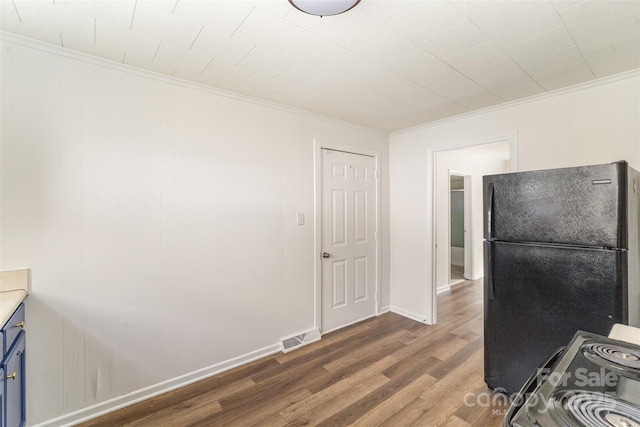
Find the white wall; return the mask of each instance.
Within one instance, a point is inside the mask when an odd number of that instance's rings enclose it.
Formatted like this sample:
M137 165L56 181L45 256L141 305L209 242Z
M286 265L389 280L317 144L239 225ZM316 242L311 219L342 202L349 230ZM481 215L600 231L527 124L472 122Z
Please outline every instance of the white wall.
M391 257L392 309L400 313L408 313L417 319L431 320L434 308L432 275L434 239L432 231L432 212L433 200L431 183L433 151L446 146L459 146L517 132L517 170L530 170L611 162L626 159L636 169L640 167L640 73L636 71L588 84L510 104L497 108L395 133L390 136L391 210Z
M59 49L4 37L2 44L2 88L0 269L31 268L32 293L27 300L27 415L30 426L79 410L78 414L56 421L60 424L123 402L111 399L129 393L138 397L278 349L279 338L314 327L313 138L381 150L382 190L382 307L389 306L388 135L317 116L247 100L71 54ZM295 225L297 211L306 212L306 226Z

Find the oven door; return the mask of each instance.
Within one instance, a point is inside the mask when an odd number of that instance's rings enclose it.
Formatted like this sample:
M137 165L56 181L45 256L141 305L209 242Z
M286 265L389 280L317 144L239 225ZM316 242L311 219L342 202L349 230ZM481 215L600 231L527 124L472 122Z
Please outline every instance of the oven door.
M538 379L539 377L538 372L551 372L555 367L563 354L565 353L566 347L561 347L554 352L530 377L515 397L510 407L505 416L503 423L503 427L514 427L512 420L520 408L525 405L527 397L532 395L534 391L539 386Z

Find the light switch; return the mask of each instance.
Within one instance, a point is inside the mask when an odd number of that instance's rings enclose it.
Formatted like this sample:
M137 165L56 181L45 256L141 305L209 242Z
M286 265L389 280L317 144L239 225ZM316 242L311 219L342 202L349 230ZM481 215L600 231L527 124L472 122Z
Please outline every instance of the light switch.
M304 225L305 223L305 217L304 212L298 212L297 215L297 225Z

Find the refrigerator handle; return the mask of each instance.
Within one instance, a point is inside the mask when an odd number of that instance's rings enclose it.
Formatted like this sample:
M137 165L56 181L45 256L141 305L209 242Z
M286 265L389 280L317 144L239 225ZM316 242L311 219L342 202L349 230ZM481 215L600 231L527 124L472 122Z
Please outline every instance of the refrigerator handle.
M488 293L488 298L493 301L495 292L494 287L492 265L493 265L492 258L492 250L493 250L491 242L485 242L485 263L484 270L486 290Z
M485 240L490 241L493 237L492 229L493 225L493 211L494 187L494 183L491 182L487 183L485 198L486 205L485 210L486 219L485 224Z

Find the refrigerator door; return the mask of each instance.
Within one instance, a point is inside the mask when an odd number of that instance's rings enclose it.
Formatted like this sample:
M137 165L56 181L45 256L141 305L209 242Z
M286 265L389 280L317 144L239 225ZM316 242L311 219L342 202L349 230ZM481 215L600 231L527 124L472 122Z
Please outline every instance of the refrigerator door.
M627 162L609 164L484 176L484 210L485 240L520 242L534 242L610 248L627 248L627 235L625 227L627 209L626 204Z
M485 258L486 262L484 320L485 382L492 388L499 388L508 393L516 393L541 363L558 348L567 344L578 330L607 335L614 323L627 323L626 251L591 249L496 242L485 242Z

